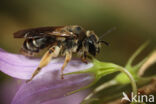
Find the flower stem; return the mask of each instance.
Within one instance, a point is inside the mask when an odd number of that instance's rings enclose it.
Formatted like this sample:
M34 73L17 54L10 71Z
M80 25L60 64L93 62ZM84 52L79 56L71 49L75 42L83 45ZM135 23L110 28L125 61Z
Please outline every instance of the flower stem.
M120 66L119 65L118 70L119 70L128 76L128 77L131 82L132 88L134 95L137 95L137 86L135 81L133 77L129 72L127 72L129 71L124 68Z

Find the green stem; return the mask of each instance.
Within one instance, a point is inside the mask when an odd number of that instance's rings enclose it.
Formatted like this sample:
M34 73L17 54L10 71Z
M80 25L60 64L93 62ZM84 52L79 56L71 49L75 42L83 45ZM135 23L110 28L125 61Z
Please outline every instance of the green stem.
M137 95L137 86L135 81L133 77L129 72L127 72L129 71L124 68L119 66L118 69L119 70L128 76L128 77L131 82L132 87L134 95Z

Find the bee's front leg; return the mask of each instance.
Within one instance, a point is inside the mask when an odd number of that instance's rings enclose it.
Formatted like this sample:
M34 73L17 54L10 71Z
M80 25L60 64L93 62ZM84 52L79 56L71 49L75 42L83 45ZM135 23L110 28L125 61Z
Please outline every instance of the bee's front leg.
M88 64L86 57L87 59L87 55L85 51L84 53L81 57L81 61L87 64Z
M63 73L64 69L67 65L69 61L70 61L72 57L72 53L70 52L66 52L65 60L63 65L61 69L61 78L64 79L64 77Z
M81 61L87 64L88 64L88 62L86 58L82 56L81 59Z
M44 55L42 58L38 67L35 71L30 79L25 82L27 82L31 81L41 70L41 69L47 65L48 65L48 64L50 61L52 57L57 57L58 56L60 51L60 47L56 46L54 46L50 48L49 49Z

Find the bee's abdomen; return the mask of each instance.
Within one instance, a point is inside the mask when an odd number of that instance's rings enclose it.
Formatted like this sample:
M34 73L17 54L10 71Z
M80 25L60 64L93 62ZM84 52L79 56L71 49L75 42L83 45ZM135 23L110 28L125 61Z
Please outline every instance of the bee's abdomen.
M39 52L39 50L44 48L55 42L55 38L49 37L44 37L42 38L28 39L25 40L23 46L24 49L28 51L35 52Z
M35 40L30 39L29 40L25 40L23 46L24 50L30 51L33 52L39 52L39 47L36 47L33 42Z

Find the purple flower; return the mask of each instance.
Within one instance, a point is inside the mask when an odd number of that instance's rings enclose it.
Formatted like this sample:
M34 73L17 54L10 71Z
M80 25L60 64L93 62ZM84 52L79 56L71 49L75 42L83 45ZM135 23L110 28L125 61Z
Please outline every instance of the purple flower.
M81 94L77 93L76 95L71 95L67 97L65 97L68 93L86 86L93 82L95 78L93 74L80 74L68 75L64 76L64 80L63 81L60 77L60 69L63 64L64 60L63 58L55 58L57 59L52 59L52 61L44 68L41 71L31 82L27 83L23 83L19 89L16 93L12 101L12 104L38 104L42 103L47 104L53 104L53 103L58 101L62 101L62 103L60 102L56 104L65 104L67 103L64 103L67 99L72 101L74 96L77 97L77 102L75 99L75 104L79 104L83 98L84 96L81 91ZM14 54L3 51L5 50L0 49L0 71L1 71L10 76L16 78L26 80L30 78L37 67L39 63L40 59L34 58L28 58L22 55ZM92 67L94 65L91 63L87 64L83 63L78 59L73 59L67 66L64 71L64 73L68 73L82 70L87 69ZM68 101L67 104L70 104Z

